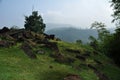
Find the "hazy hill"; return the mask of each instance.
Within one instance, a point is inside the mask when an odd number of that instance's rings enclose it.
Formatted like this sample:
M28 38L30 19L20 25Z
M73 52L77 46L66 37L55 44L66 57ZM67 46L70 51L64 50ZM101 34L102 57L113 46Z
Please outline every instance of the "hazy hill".
M47 23L46 26L46 31L45 32L49 34L55 34L56 36L57 37L63 40L64 41L70 42L74 42L79 39L83 41L85 43L89 41L89 39L88 41L89 36L93 36L97 38L97 31L94 29L81 29L75 28L77 27L72 25L66 24L61 24ZM114 28L110 28L112 29L108 29L112 34L114 32Z
M60 24L50 23L46 23L46 30L45 28L46 31L56 29L60 28L64 28L75 27L73 25L67 24Z
M56 28L54 29L53 29L46 31L46 33L51 34L55 34L56 36L57 37L63 40L63 41L74 42L79 39L83 41L84 43L88 42L89 35L90 37L91 35L95 37L97 37L97 31L92 29L83 29L69 28Z

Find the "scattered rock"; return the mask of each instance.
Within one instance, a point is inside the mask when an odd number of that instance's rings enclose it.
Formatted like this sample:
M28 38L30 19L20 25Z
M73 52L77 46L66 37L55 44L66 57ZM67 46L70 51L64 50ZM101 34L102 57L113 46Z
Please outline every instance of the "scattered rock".
M56 53L58 54L52 54L51 56L55 58L55 62L56 61L60 63L63 63L68 64L72 63L76 60L75 59L70 57L66 57L60 53Z
M68 57L67 58L67 63L72 63L76 60L74 58Z
M90 64L88 64L89 65L87 66L95 71L97 71L97 68L96 68Z
M90 57L91 52L89 51L85 51L84 54L81 54L86 57Z
M44 34L46 39L50 39L54 40L55 39L55 35L54 34L48 35L49 34Z
M87 58L81 55L76 55L76 59L77 58L80 60L85 61L86 59Z
M90 54L88 53L84 53L86 54L81 54L86 57L90 57Z
M79 76L79 75L74 74L70 74L68 75L63 79L66 80L82 80Z
M102 65L102 62L99 61L95 59L94 60L97 64Z
M56 52L54 53L59 53L59 49L56 42L47 42L43 44L47 45L45 46L49 48L50 48L54 51Z
M50 69L54 68L52 67L54 66L49 66Z
M39 54L44 54L46 53L42 50L37 50L36 53Z
M109 79L106 75L101 72L97 70L98 69L93 66L89 64L88 63L88 67L92 69L93 69L94 73L99 77L99 80L109 80Z
M26 42L22 44L21 49L32 59L36 59L37 57L33 52L31 46Z
M81 52L78 50L71 49L67 49L65 50L72 53L76 53L79 54Z
M99 80L110 80L107 76L99 71L94 71L99 78Z
M51 34L53 35L49 35L49 39L50 39L54 40L55 36L56 35Z
M60 53L55 54L53 55L55 59L55 61L59 62L60 63L65 63L65 57Z
M0 47L2 47L9 48L9 47L14 45L16 43L12 41L0 41Z
M98 51L95 50L93 51L94 55L98 55L99 54Z
M2 34L10 31L9 28L5 27L4 27L0 30L0 34Z
M54 39L57 41L63 41L59 38Z

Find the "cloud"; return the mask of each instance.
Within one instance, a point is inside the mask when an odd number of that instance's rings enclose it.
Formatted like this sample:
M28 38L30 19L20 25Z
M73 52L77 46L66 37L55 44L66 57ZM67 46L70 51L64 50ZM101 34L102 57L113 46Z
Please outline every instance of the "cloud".
M95 22L93 21L98 21L102 22L111 27L112 26L114 26L111 23L112 18L111 15L113 12L111 8L110 7L109 1L101 0L97 1L99 0L77 0L73 2L69 2L62 4L61 5L61 9L57 10L49 10L45 13L44 14L45 22L51 23L55 23L70 24L74 25L78 27L86 28L90 27L91 23Z
M59 11L47 11L47 12L43 14L44 19L45 17L45 22L50 23L63 23L64 20L62 19L65 19L65 15L63 15L63 13Z

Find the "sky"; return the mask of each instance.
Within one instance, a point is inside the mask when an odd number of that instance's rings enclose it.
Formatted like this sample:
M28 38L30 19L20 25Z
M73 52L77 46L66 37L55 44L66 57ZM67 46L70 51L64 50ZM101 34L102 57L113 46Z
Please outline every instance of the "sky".
M15 25L19 27L24 27L24 26L25 17L24 19L25 14L27 16L31 15L32 11L34 10L39 12L39 13L42 17L44 21L44 23L48 23L63 24L69 24L75 26L77 28L90 28L91 24L95 21L102 22L106 24L108 28L110 28L114 27L114 23L113 25L111 22L113 18L111 16L113 12L112 8L109 6L111 5L110 0L0 0L0 28L2 28L4 26L11 27Z

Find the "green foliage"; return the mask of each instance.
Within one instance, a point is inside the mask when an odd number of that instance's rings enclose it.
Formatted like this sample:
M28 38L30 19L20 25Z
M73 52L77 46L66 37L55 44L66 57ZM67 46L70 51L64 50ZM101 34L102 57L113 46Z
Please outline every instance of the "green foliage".
M114 10L112 11L114 11L113 18L114 16L113 22L116 21L117 21L119 25L120 16L119 18L120 14L120 0L112 0L111 3L112 1L112 5L110 6L112 6Z
M98 43L97 39L92 36L89 37L90 43L89 42L90 46L91 46L96 50L98 50Z
M17 26L15 25L11 27L10 30L17 30L21 29Z
M92 42L90 42L91 46L92 44L94 49L103 53L108 52L106 51L108 47L106 46L109 45L109 41L111 38L110 39L111 35L110 32L105 28L106 26L104 23L95 21L96 22L92 23L91 28L95 28L97 30L98 34L98 39L95 39L95 38L91 36L89 37Z
M43 20L40 14L39 16L37 11L33 11L32 13L33 14L29 16L25 16L25 25L24 26L26 30L28 30L38 33L43 33L45 29L45 23L44 25Z
M118 67L108 64L107 63L103 69L102 67L102 70L106 75L110 77L110 80L119 80L119 78L120 76L115 74L120 74L120 69Z
M119 36L120 34L118 35L117 31L111 38L107 47L108 47L107 53L108 51L109 54L108 55L114 60L116 64L120 66L120 37Z
M78 44L82 44L82 40L76 40L77 45Z
M92 47L96 50L106 54L107 55L112 58L115 62L115 63L119 65L120 63L120 57L119 59L120 53L119 55L120 49L119 51L120 47L120 44L119 46L120 42L120 36L119 38L120 32L120 28L118 28L116 29L116 33L112 34L111 35L107 29L106 29L104 24L100 22L101 23L97 22L94 22L91 27L92 28L93 28L97 29L98 33L98 39L95 39L95 38L91 36L90 39L91 40L90 45L92 45Z
M105 28L106 26L104 23L95 21L96 22L92 23L91 28L93 28L97 29L98 35L98 40L103 41L106 36L109 35L110 32Z
M112 1L112 6L114 10L112 11L114 11L113 18L114 16L113 22L116 22L116 25L117 27L115 31L117 31L115 33L111 35L110 40L108 42L107 49L108 47L107 52L108 54L109 52L109 57L110 55L111 59L112 57L116 64L117 63L120 67L120 57L119 59L120 53L119 55L120 51L119 48L120 50L120 44L119 46L120 42L120 36L119 38L120 32L120 0L112 0L111 3Z

